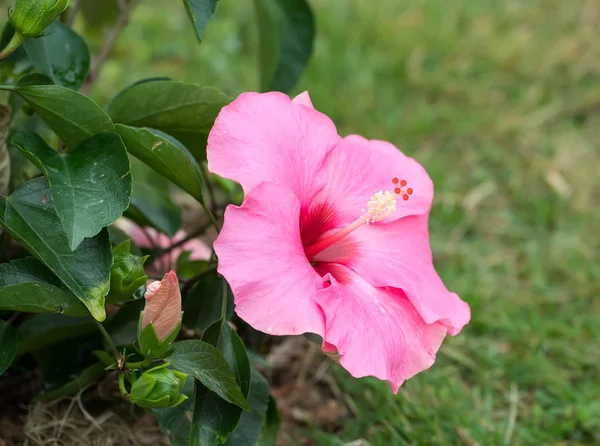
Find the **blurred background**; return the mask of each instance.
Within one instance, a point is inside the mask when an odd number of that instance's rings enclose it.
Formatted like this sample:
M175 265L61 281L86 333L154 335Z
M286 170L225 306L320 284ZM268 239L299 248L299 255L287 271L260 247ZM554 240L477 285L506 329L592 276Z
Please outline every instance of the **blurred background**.
M454 444L474 445L531 444L581 445L600 444L600 159L600 3L596 0L311 0L317 27L316 53L295 92L309 90L315 107L333 118L341 135L356 133L368 138L388 140L424 165L435 182L436 194L429 223L436 267L447 286L469 303L474 317L459 336L445 341L434 367L405 383L395 396L386 384L373 379L356 380L330 362L323 371L305 356L287 356L287 368L300 371L278 383L287 444L351 445ZM252 2L222 0L199 45L180 1L142 0L91 92L93 97L105 105L115 93L140 78L163 76L217 87L234 97L241 92L258 89L257 41ZM76 28L92 33L92 53L97 52L107 30L93 26L96 15L91 7L76 23ZM328 389L325 393L298 392L297 386Z

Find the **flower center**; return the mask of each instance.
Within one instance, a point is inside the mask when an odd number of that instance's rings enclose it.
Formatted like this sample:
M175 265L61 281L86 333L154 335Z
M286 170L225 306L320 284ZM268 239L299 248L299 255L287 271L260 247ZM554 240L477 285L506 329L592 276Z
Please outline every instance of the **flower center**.
M395 186L393 192L380 190L373 195L367 203L367 209L361 209L362 215L356 220L347 226L305 248L305 254L309 260L330 246L339 241L349 234L363 225L367 225L378 222L390 216L396 209L396 200L400 195L404 201L407 201L413 193L413 188L406 188L407 184L406 180L398 180L398 178L393 178L392 182Z

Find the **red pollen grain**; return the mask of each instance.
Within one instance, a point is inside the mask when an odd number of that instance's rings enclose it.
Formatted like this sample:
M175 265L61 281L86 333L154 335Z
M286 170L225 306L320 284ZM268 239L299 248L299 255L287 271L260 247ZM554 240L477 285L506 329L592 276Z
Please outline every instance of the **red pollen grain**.
M405 180L401 180L400 183L401 186L403 187L407 185L407 181Z
M401 189L397 187L394 190L395 194L398 195L401 193Z
M398 184L399 182L398 178L393 178L392 181L393 184Z
M413 193L413 189L412 188L408 188L406 192L410 195L414 194Z
M409 199L409 195L408 194L404 194L402 197L404 201L407 201Z

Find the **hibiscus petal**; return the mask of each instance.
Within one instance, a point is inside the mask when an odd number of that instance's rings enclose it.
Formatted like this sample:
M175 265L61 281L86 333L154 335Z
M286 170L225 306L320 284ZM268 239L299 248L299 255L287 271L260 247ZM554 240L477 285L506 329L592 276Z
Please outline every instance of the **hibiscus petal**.
M294 192L299 199L303 208L307 208L312 199L327 181L327 174L321 167L326 156L339 140L335 126L327 116L313 109L300 104L293 103L286 95L276 92L262 94L256 93L243 93L233 102L222 109L209 136L207 150L208 164L210 171L240 183L248 196L261 182L271 182L285 186Z
M401 197L397 197L397 210L385 220L392 221L410 215L420 215L429 213L433 197L433 183L424 168L415 160L405 155L390 143L376 140L369 140L356 135L350 135L339 142L337 146L329 153L325 165L328 175L328 183L315 199L308 214L311 218L307 218L303 225L303 233L308 231L304 228L317 227L326 230L349 223L360 217L362 208L366 208L367 203L371 196L380 190L394 192L393 178L405 179L413 192L408 201L404 201ZM314 241L309 235L307 239Z
M323 309L326 321L325 342L334 345L341 356L340 363L355 377L374 376L380 379L389 381L395 393L405 380L430 367L434 362L436 353L446 334L446 328L441 324L426 324L422 319L401 290L390 288L375 288L350 270L342 266L332 267L332 274L326 275L323 279L331 282L330 286L317 293L317 300Z
M314 109L314 107L310 98L308 91L304 91L293 98L292 102L294 103L301 104Z
M392 287L402 289L408 297L425 322L431 324L439 321L447 327L451 335L457 334L470 319L470 307L454 293L449 292L437 274L433 265L428 233L427 216L410 216L388 223L378 223L362 226L348 236L317 255L313 260L321 262L338 262L349 266L360 276L375 287Z
M270 183L261 183L246 199L241 207L229 205L225 213L225 222L222 230L214 245L219 261L218 271L227 279L233 291L237 314L256 329L275 335L289 335L309 332L323 335L324 323L322 312L314 299L317 292L322 286L322 280L309 263L304 253L299 231L300 202L292 191L282 186Z

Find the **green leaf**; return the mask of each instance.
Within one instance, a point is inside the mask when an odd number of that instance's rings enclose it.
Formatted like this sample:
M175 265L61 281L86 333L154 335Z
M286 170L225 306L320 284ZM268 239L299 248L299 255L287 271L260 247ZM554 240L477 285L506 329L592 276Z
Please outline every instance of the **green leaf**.
M54 209L48 184L44 177L39 177L22 185L8 197L0 197L0 222L21 245L53 271L64 284L84 303L94 318L100 321L105 319L104 299L109 290L110 269L113 261L107 229L102 230L97 236L84 240L74 252L70 250L68 238Z
M37 314L27 319L18 329L19 341L19 353L20 355L38 350L50 345L53 345L65 340L76 338L80 338L87 333L96 332L97 328L95 324L90 322L90 319L75 318L57 314Z
M205 271L210 264L210 261L206 260L190 260L191 251L182 251L180 255L178 256L175 269L179 278L182 279L189 279L196 276L201 273Z
M209 20L214 14L216 10L218 0L184 0L184 4L189 17L195 28L198 39L201 40L204 31L207 25Z
M259 446L276 446L281 423L281 419L279 413L275 399L270 395L264 423L260 437Z
M173 408L163 409L154 409L153 411L157 416L159 422L159 426L162 432L168 435L171 446L196 446L189 443L190 432L191 424L194 389L195 380L188 379L180 392L189 398L181 404Z
M127 302L121 306L115 316L110 320L106 326L106 328L114 343L118 346L127 346L132 345L137 338L138 325L140 314L144 307L145 299L141 298Z
M35 398L34 401L50 401L65 396L70 396L75 394L90 383L99 379L105 374L105 365L101 362L97 362L87 367L77 374L72 379L56 388L50 389L46 389Z
M14 86L17 87L21 87L41 85L55 85L52 79L46 75L41 73L30 73L25 75L18 79Z
M263 92L274 90L289 93L301 76L309 61L312 52L315 33L314 17L309 5L306 0L255 0L255 5L259 29L259 48L261 88Z
M160 134L149 130L117 124L117 130L123 139L129 152L161 175L173 182L199 201L203 201L202 188L202 177L199 167L191 154L179 143Z
M214 445L222 444L236 427L243 412L241 408L222 399L198 382L196 387L190 444ZM219 321L211 326L205 333L202 339L218 348L223 354L241 389L243 395L247 398L250 388L250 364L242 341L225 321Z
M237 405L243 409L248 409L248 405L235 378L230 369L228 364L222 354L213 346L205 342L197 340L185 340L177 343L173 345L173 352L169 359L172 368L193 376L197 379L205 386L227 401Z
M115 127L106 113L93 101L89 98L68 88L55 85L28 85L34 79L42 81L44 77L36 74L36 78L28 77L22 82L10 87L3 87L19 94L59 137L68 147L74 147L95 134L115 132Z
M203 87L194 84L167 80L146 80L126 88L117 95L109 106L109 114L115 123L123 124L140 127L147 127L163 131L178 139L190 150L197 159L202 160L206 158L206 143L207 137L221 108L231 101L224 94L211 87Z
M69 152L58 153L49 147L40 136L32 132L23 132L13 135L12 143L20 149L28 159L38 167L47 177L56 211L61 221L73 251L86 238L95 236L105 227L115 222L129 206L129 198L132 182L127 153L119 134L109 133L95 135L79 144L75 149Z
M256 369L252 369L251 374L251 386L248 398L248 402L250 406L250 411L244 412L236 429L228 438L224 445L233 446L255 446L259 440L264 423L269 402L269 386L267 381Z
M90 66L90 56L88 48L84 40L73 29L56 21L47 28L44 37L32 39L27 39L24 44L26 52L34 67L37 71L47 75L53 80L55 84L76 90L80 88L87 78Z
M156 174L156 172L138 160L131 159L131 170L133 178L133 184L132 193L130 199L130 206L126 212L126 216L135 222L141 227L151 226L158 231L171 237L177 232L181 225L181 211L171 198L169 191L170 182L162 176Z
M88 310L58 279L55 275L40 262L33 258L14 259L11 263L0 264L0 310L6 310L36 313L57 313L81 317L90 315Z
M18 340L17 333L14 327L5 321L0 321L0 375L2 375L9 367L15 358L18 350Z
M184 316L183 321L185 326L203 332L209 327L221 319L221 301L223 293L223 286L228 287L227 292L228 297L227 318L228 320L233 312L233 295L228 285L224 279L216 273L204 275L188 296L183 296L183 304Z

